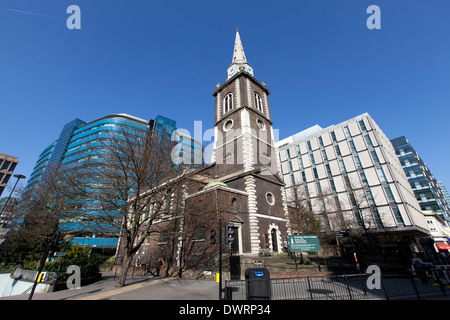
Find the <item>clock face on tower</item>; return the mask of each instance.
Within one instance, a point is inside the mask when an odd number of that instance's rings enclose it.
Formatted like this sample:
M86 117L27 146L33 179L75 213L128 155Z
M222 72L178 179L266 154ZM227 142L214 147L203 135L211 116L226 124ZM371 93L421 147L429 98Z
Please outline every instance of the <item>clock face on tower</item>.
M232 66L228 69L228 76L230 76L234 73L236 69L234 65Z

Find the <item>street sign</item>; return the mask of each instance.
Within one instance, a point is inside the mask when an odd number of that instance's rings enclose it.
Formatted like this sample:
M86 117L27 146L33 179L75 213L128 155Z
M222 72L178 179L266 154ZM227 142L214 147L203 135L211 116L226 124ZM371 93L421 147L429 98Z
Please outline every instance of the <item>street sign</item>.
M338 231L340 232L336 232L335 235L338 238L340 238L349 236L349 232L347 231Z
M291 252L317 252L321 251L320 243L317 235L290 235L288 236L289 240L289 247Z
M55 252L54 255L56 257L64 257L66 253L67 252Z

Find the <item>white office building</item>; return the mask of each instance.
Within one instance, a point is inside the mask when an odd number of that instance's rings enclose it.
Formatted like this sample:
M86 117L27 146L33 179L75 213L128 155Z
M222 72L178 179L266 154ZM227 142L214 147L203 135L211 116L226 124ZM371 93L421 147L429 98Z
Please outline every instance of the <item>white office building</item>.
M283 178L285 183L286 197L292 202L296 198L306 202L321 221L322 231L328 234L347 229L358 229L368 232L399 233L414 236L426 236L429 232L427 222L391 143L369 114L365 113L351 119L324 129L317 125L282 140L277 143Z

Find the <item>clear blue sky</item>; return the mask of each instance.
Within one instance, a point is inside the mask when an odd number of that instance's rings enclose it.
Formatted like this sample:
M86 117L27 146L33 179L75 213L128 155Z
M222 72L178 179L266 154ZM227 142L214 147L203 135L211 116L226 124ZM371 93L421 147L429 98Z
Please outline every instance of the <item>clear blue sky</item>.
M390 139L405 135L437 178L450 189L449 159L450 81L450 2L446 0L318 0L314 1L236 0L135 0L131 1L91 0L1 0L0 7L0 110L1 127L0 152L17 156L20 162L15 172L29 176L41 151L58 137L63 125L77 117L87 122L111 113L126 113L146 119L154 118L158 114L174 119L179 127L193 132L194 120L203 121L203 130L213 128L215 84L226 81L226 70L231 63L236 26L238 26L248 61L253 66L256 79L265 82L272 93L269 97L274 127L280 129L280 139L317 124L325 128L366 112L370 114ZM381 30L370 30L366 27L367 7L374 4L381 8ZM81 30L67 30L67 7L73 3L81 8Z

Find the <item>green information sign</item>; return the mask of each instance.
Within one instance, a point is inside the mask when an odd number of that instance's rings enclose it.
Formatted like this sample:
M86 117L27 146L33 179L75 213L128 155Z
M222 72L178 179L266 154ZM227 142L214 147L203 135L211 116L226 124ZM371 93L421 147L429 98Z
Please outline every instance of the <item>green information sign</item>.
M321 251L320 243L317 235L290 235L288 236L289 242L289 247L291 252L317 252Z

